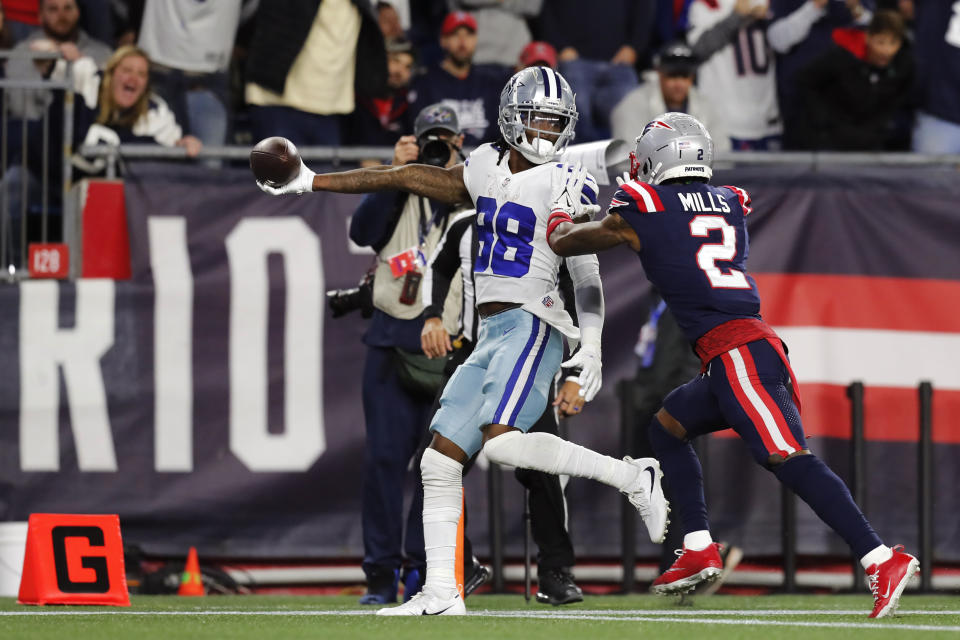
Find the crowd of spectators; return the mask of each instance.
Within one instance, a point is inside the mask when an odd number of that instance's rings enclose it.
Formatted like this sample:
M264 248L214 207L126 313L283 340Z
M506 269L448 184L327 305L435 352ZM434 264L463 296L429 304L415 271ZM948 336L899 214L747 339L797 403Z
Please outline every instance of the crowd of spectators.
M11 80L62 77L65 63L92 62L101 74L112 53L132 44L150 69L144 90L155 107L168 110L182 136L153 136L160 145L182 144L193 154L204 145L249 144L269 135L282 135L301 145L391 146L411 126L412 115L425 105L441 102L456 110L469 147L498 137L497 108L503 83L516 69L532 64L546 64L562 72L574 89L580 114L576 142L615 137L632 140L646 118L659 108L691 112L707 121L721 149L775 149L960 151L960 13L948 3L907 0L597 0L586 7L578 0L275 0L1 0L0 47L60 54L62 61L10 58L2 71ZM36 122L57 103L48 90L8 90L10 118ZM88 139L86 127L96 123L80 123L74 144ZM10 135L11 161L19 152Z
M428 104L443 103L457 112L467 148L496 139L500 91L512 72L530 65L545 65L561 71L574 90L579 113L576 143L615 137L631 142L650 118L665 110L685 111L705 121L719 149L960 152L960 3L909 0L594 0L326 0L0 0L0 49L11 50L0 69L5 78L33 84L28 88L6 88L4 99L9 124L4 139L9 167L2 177L13 219L39 209L44 159L48 186L44 207L57 214L63 164L48 159L62 147L63 93L37 87L38 81L71 79L81 98L76 103L72 145L137 141L182 147L193 157L205 146L250 145L267 136L284 136L298 145L389 147L412 128L413 115ZM74 176L97 175L104 165L77 158ZM22 57L45 52L46 60Z

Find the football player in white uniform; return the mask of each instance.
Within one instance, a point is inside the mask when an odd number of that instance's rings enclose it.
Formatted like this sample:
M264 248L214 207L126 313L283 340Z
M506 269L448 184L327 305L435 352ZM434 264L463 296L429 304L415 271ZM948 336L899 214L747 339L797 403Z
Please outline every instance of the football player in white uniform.
M403 605L378 611L382 615L458 615L466 612L455 578L456 531L461 509L463 463L482 448L493 463L594 479L618 488L639 511L654 542L661 542L666 532L668 508L661 489L659 464L653 458L616 460L547 433L526 433L546 407L547 389L562 362L562 333L581 347L565 365L582 367L581 392L589 402L600 388L603 300L597 260L593 254L568 265L578 289L577 303L580 331L573 324L556 289L560 259L547 245L548 225L558 224L565 211L587 216L596 213L597 184L580 165L570 166L553 162L573 137L577 116L573 92L560 74L547 67L530 67L515 74L502 91L499 115L500 143L479 146L464 163L447 169L418 164L316 175L303 164L299 175L281 188L260 184L261 189L274 195L323 190L358 194L387 189L407 191L452 204L474 202L479 254L475 263L476 303L482 321L476 349L449 381L430 427L434 437L422 460L424 537L427 561L427 579L422 592Z

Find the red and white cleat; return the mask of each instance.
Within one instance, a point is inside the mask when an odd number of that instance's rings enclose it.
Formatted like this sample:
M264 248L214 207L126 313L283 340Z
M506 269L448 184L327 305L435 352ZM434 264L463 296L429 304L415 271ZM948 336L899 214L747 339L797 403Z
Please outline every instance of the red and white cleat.
M702 582L715 580L722 572L723 564L720 553L720 544L713 543L701 551L696 551L685 548L677 551L678 558L671 567L654 581L651 590L658 595L664 595L688 592Z
M891 558L881 564L870 566L866 571L869 587L874 597L875 605L869 617L874 618L882 618L893 614L898 607L900 598L911 577L919 571L919 563L915 556L902 552L903 546L898 545L892 548L893 554Z

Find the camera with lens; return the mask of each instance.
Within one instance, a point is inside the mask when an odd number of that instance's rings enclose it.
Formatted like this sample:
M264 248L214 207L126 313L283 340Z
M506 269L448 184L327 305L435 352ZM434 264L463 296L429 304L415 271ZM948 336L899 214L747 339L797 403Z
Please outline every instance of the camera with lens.
M348 289L340 289L330 290L326 292L328 303L334 318L338 318L359 309L363 318L370 318L373 313L373 290L374 272L371 270L365 274L356 287Z
M445 167L453 154L453 150L448 142L438 135L426 135L419 142L420 150L417 162L439 167Z

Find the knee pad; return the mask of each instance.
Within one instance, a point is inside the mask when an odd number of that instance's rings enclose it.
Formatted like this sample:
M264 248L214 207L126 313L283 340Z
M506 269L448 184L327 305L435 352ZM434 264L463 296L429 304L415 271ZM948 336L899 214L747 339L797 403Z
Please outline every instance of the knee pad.
M427 448L424 452L420 463L421 477L424 486L444 486L453 484L459 487L462 483L462 477L463 465L455 460L431 448Z

